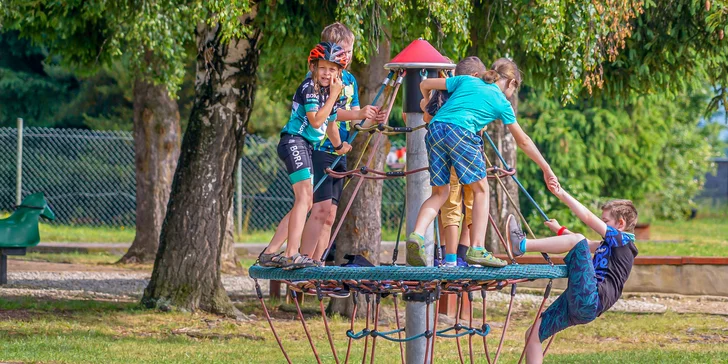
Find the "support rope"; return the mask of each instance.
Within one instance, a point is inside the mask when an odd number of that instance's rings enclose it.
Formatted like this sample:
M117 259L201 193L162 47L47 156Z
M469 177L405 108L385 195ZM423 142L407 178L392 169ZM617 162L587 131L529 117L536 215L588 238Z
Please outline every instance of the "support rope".
M482 306L483 316L482 321L482 325L485 326L487 321L487 290L483 288L481 288ZM491 360L487 344L487 339L484 335L483 338L483 345L485 354L488 364L491 364Z
M318 353L310 335L308 328L306 324L297 298L297 294L295 290L291 290L291 296L295 304L298 314L300 320L304 329L306 335L315 357L318 364L322 364Z
M327 317L323 303L323 296L319 283L316 284L317 297L319 301L320 310L326 332L332 353L336 364L339 364L339 359L338 359L332 336L330 329L329 329Z
M378 327L379 319L380 308L381 294L377 294L375 300L375 310L374 327L374 331L377 331ZM372 339L372 347L370 364L374 364L375 353L377 336L373 336Z
M509 304L507 314L502 333L500 341L496 352L495 357L493 362L494 364L498 362L499 357L505 337L509 324L514 300L516 292L516 284L511 285L511 291Z
M350 323L350 328L347 332L348 340L346 355L345 360L345 364L347 364L349 360L352 341L352 337L348 333L353 332L354 326L354 322L356 317L358 306L358 292L353 292L352 296L353 306L351 318Z
M393 296L394 308L396 320L397 330L398 339L399 339L403 338L401 336L402 334L398 309L398 302L397 300L398 294L394 292ZM401 361L402 364L405 364L404 349L403 344L400 340L399 344Z
M256 292L258 298L261 303L264 313L274 336L282 353L289 364L293 364L292 363L284 348L280 339L273 325L272 320L265 304L261 290L257 279L254 280L255 284Z
M545 303L549 297L552 286L553 280L549 280L549 282L545 290L543 298L532 325L531 324L531 329L527 338L523 349L518 362L520 364L524 357L526 350L528 344L534 334L538 330L534 330L536 322L537 322L540 316L543 311Z

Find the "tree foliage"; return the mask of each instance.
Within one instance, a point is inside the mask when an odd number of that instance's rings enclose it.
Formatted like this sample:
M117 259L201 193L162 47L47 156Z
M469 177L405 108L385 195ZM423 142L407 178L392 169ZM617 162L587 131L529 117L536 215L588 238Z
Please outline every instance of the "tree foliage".
M564 108L555 99L546 97L541 93L532 92L523 104L521 121L528 133L544 154L564 187L578 199L595 210L608 199L625 198L634 200L642 212L642 221L654 218L684 218L692 205L692 198L697 194L707 172L714 168L709 159L719 153L715 126L697 127L708 98L706 92L690 96L684 94L675 101L659 96L644 96L625 108L584 102ZM540 169L519 153L519 173L528 189L540 201L545 201L544 206L551 216L571 226L578 223L568 209L549 193L542 181ZM535 216L532 206L524 200L520 205Z

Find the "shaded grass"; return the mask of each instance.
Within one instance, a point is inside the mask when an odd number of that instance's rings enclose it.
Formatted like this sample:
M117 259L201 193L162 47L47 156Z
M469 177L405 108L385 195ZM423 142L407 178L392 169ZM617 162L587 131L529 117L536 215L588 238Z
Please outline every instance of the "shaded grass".
M162 362L279 363L285 361L256 302L248 301L243 304L243 311L258 316L251 322L239 322L200 313L196 314L177 312L162 313L144 309L134 303L86 301L39 301L34 298L13 298L0 301L0 361L114 362ZM693 314L640 315L608 312L592 323L572 328L560 333L550 350L547 361L552 363L613 362L645 363L664 362L725 362L728 357L728 321L725 317ZM296 363L315 362L300 322L288 320L295 314L281 311L269 304L277 330L292 361ZM515 309L502 354L502 362L515 362L520 354L524 331L531 321L535 308ZM321 319L313 315L306 319L323 362L333 362ZM488 343L491 354L495 351L502 328L494 323L502 323L505 313L505 304L492 302L487 315L494 325ZM339 355L342 360L346 349L345 332L348 328L348 320L335 315L329 322ZM453 339L438 339L436 346L436 360L440 362L456 362L458 357ZM399 362L398 344L378 339L376 362ZM480 363L485 362L481 340L475 340L474 345L475 360ZM352 361L361 360L364 343L360 341L353 343ZM467 362L467 339L461 339L462 344ZM307 299L306 307L317 304L316 299ZM355 328L356 332L364 327L364 322L359 320ZM391 323L379 326L381 330L395 326ZM198 332L197 337L192 337L186 332Z

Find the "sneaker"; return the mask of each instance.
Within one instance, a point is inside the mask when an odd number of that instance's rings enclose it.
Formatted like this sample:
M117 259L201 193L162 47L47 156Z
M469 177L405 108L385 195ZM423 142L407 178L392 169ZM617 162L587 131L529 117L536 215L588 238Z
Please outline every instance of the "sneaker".
M258 257L258 264L262 267L269 267L280 268L285 258L281 253L274 253L266 254L264 250Z
M444 260L443 260L441 265L441 260L437 258L434 258L434 263L432 264L436 267L440 267L438 266L444 265Z
M408 265L413 266L417 266L422 267L427 265L426 260L426 254L424 244L425 244L424 239L414 232L409 235L406 242L407 252L406 261Z
M507 218L506 223L507 237L508 241L507 242L506 247L515 258L524 254L520 249L521 243L526 237L524 233L518 223L518 219L511 213Z
M470 247L466 255L465 261L470 264L474 265L476 264L487 267L505 267L509 263L501 259L497 258L490 252L484 249L480 250L476 250Z
M302 255L297 253L291 257L285 257L285 261L282 264L282 268L285 270L291 270L304 268L311 267L317 267L315 261L306 255Z
M459 257L458 256L456 266L459 267L468 267L469 265L463 258Z

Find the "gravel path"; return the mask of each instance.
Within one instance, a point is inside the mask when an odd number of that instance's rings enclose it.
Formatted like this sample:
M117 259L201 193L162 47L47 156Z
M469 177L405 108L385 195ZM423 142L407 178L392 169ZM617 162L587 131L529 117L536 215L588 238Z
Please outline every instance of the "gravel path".
M0 289L0 296L11 296L29 295L39 297L53 297L60 298L81 297L111 299L139 299L150 280L150 273L96 272L8 272L8 279L9 284ZM254 280L246 276L222 275L223 284L232 296L255 295ZM260 284L265 294L267 294L268 285Z

